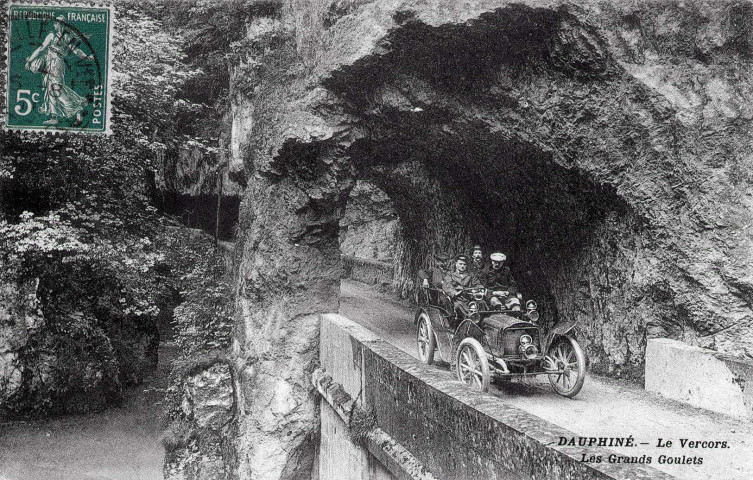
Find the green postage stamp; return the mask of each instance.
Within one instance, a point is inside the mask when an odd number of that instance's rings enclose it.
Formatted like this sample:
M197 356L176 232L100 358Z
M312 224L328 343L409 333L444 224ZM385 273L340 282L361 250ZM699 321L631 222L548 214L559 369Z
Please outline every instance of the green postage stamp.
M60 131L111 134L110 115L111 111L110 92L113 11L111 7L68 4L36 4L10 1L8 16L5 126L6 130Z

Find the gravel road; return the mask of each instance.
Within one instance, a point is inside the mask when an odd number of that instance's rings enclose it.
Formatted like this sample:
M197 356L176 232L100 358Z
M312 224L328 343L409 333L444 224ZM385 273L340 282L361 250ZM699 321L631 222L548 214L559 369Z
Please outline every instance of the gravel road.
M708 479L753 480L753 423L692 407L643 390L640 386L591 375L587 377L583 389L575 399L568 399L555 395L546 380L510 383L501 388L493 387L492 393L502 402L508 403L569 430L580 436L634 437L639 446L631 448L615 448L616 453L632 457L651 456L653 467L680 478L690 480ZM341 286L341 304L339 313L373 331L389 342L416 357L415 336L412 321L414 313L413 308L365 284L344 279ZM729 448L704 449L680 447L680 441L684 439L726 441ZM680 465L658 464L660 454L672 457L702 457L702 465ZM657 448L658 439L673 440L673 447ZM450 376L449 367L440 365L436 368L445 369Z

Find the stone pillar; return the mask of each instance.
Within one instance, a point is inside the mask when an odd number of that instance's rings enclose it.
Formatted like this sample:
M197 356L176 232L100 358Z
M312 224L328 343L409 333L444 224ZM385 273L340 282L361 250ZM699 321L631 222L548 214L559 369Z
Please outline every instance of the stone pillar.
M340 261L338 230L348 193L353 183L347 169L338 169L338 159L315 156L281 159L277 166L284 174L256 175L249 183L241 209L240 230L242 244L237 274L238 318L235 340L240 435L238 447L239 477L246 479L310 479L319 437L319 420L317 398L309 378L318 361L319 313L337 311L339 302Z

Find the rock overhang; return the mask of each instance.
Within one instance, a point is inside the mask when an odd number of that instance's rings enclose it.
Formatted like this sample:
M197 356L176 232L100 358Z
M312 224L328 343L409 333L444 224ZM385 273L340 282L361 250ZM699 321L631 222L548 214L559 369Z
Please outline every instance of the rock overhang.
M267 348L263 332L276 332L273 342L292 342L275 329L287 319L313 328L308 316L337 304L337 231L335 227L356 178L369 180L389 195L404 227L396 272L407 292L417 268L425 266L434 251L467 249L485 229L516 257L516 273L558 318L578 319L595 370L640 379L647 336L668 336L740 353L747 347L744 333L750 329L749 279L751 239L732 231L752 219L741 174L750 162L741 152L753 143L742 122L753 95L729 78L749 75L749 64L727 60L746 58L745 41L730 41L733 28L709 42L707 31L687 29L696 24L723 25L740 2L626 5L615 2L538 3L426 1L344 2L315 12L294 1L286 21L288 49L280 55L283 72L260 81L271 83L233 101L239 117L252 116L254 125L233 138L251 175L241 213L242 255L238 270L243 329L239 330L240 355L252 359ZM254 304L269 288L257 280L266 277L295 285L293 293ZM512 210L515 215L498 223L479 204ZM251 380L245 391L260 398L271 391ZM742 107L731 108L723 92L742 93ZM275 354L260 370L291 362L284 354ZM686 101L696 79L701 84L702 102ZM495 196L501 190L524 191L521 196ZM313 337L300 334L293 343L315 342ZM253 431L253 412L241 427ZM505 25L516 34L494 36ZM258 291L247 297L243 293L253 283ZM689 46L700 38L700 54ZM304 369L315 358L303 356ZM479 184L474 193L464 184Z

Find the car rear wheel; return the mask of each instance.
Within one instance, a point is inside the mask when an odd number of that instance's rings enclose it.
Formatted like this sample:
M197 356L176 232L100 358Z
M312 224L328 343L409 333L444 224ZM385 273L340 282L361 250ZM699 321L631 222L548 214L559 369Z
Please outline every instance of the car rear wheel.
M488 360L485 352L481 344L475 339L470 337L462 340L457 349L455 361L457 378L472 388L479 391L488 392L490 383L490 369Z
M421 312L418 319L416 338L418 354L419 359L423 362L430 365L434 362L434 356L436 348L436 341L429 315L425 312Z
M554 367L562 373L549 374L548 377L552 388L559 394L566 397L573 397L578 394L584 383L586 372L586 360L585 355L575 339L568 337L561 337L551 345L548 354L554 362Z

